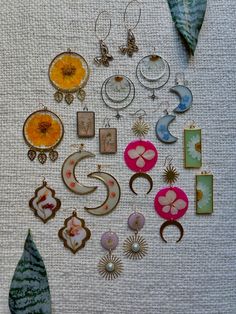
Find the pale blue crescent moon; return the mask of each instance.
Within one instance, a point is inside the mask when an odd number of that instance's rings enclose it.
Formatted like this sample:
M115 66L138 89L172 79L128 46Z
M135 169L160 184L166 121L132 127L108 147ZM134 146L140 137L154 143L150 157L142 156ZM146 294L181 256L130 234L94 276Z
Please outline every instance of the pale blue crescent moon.
M170 91L175 93L179 96L180 100L180 102L179 104L173 111L177 113L182 113L188 110L192 105L193 100L193 96L191 91L188 87L181 85L176 85L170 89Z
M156 125L156 135L157 137L161 142L170 144L175 142L179 139L177 137L173 136L170 132L168 128L170 123L174 120L175 120L176 116L167 114L168 115L166 115L159 119Z

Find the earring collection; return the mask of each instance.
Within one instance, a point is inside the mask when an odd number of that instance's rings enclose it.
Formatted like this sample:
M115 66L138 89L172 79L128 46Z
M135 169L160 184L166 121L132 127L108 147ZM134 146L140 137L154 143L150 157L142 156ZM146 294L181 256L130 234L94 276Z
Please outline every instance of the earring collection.
M119 205L121 196L121 189L119 181L111 174L102 170L105 165L98 165L97 171L88 173L87 177L91 183L88 186L82 183L75 173L75 169L84 159L95 160L97 155L86 150L84 144L75 144L73 153L68 152L68 156L62 164L61 173L62 180L69 191L80 196L91 194L98 190L98 186L92 183L94 179L103 183L106 189L105 201L97 207L84 207L85 211L95 216L100 216L111 213ZM90 72L89 65L83 56L69 50L58 54L49 65L48 73L49 81L55 90L54 97L55 101L59 103L64 100L69 106L77 98L83 104L87 95L84 89L88 81ZM26 143L29 147L28 156L32 162L37 156L39 163L44 164L48 158L52 161L58 160L58 153L55 149L63 139L64 127L60 118L53 112L45 107L41 110L35 111L27 117L23 126L23 136ZM146 179L149 186L146 195L153 190L153 179L148 173L156 166L159 154L155 144L145 138L150 130L150 126L143 118L148 116L145 110L139 109L133 114L137 118L132 127L132 131L136 139L128 143L123 153L125 165L134 172L129 181L130 190L137 195L133 185L135 180L139 178ZM178 220L185 215L189 205L188 197L182 189L174 185L180 174L173 165L168 155L164 167L163 180L168 185L158 191L154 200L154 207L158 215L165 220L160 229L160 236L163 241L167 242L164 236L165 227L174 225L180 230L180 238L175 242L180 242L184 234L184 229ZM135 70L137 80L141 87L152 93L148 96L153 101L158 98L157 92L167 84L170 78L170 65L164 58L154 52L143 57L139 61ZM114 117L118 120L122 117L121 113L131 105L135 98L135 84L130 78L118 72L107 77L101 85L101 99L105 105L116 113ZM158 120L154 128L158 140L164 144L174 144L179 139L170 133L169 126L177 117L190 109L193 103L193 95L187 84L183 73L176 73L176 85L169 89L171 93L176 94L179 98L179 102L171 114L165 109L164 114ZM82 218L73 210L72 215L65 219L63 227L59 230L58 235L63 242L64 246L74 254L84 247L91 236L91 232ZM56 216L57 211L61 209L61 202L56 196L56 192L49 186L44 178L41 186L35 190L34 195L28 203L35 216L45 223ZM109 252L100 259L98 266L99 275L109 280L119 277L123 270L123 264L120 258L113 254L119 243L117 233L108 230L101 236L101 246ZM123 253L127 258L135 260L141 259L148 253L148 244L140 232L146 222L143 214L135 211L128 218L128 227L134 234L128 237L123 243ZM184 166L186 168L202 168L202 132L193 121L189 126L184 128ZM95 34L99 42L99 56L94 57L95 64L106 68L114 64L114 59L108 48L106 41L111 32L112 22L108 11L101 11L98 15L95 22ZM120 54L130 57L139 51L134 32L141 19L141 6L137 0L133 0L126 6L124 14L124 25L127 31L127 44L119 47ZM202 171L196 178L196 214L211 214L213 210L213 176L210 172ZM118 150L117 139L118 133L117 128L110 126L111 117L104 117L104 124L99 130L99 154L115 154ZM96 136L95 112L89 111L86 104L82 110L77 112L77 137L85 140ZM137 20L132 26L129 17L131 7L138 10ZM101 37L100 31L103 19L108 23L108 28Z

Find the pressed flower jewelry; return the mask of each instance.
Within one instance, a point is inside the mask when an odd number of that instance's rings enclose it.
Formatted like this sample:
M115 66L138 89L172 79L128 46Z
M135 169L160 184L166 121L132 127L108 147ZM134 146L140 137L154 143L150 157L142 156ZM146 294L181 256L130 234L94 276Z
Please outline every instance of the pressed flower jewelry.
M86 242L90 239L91 234L90 230L86 227L85 222L84 220L78 217L76 211L73 211L72 216L66 219L64 223L64 227L59 230L58 234L59 238L63 241L65 247L69 249L72 253L76 253L85 246Z
M50 219L54 218L58 210L60 209L61 205L61 201L57 198L55 196L55 192L52 188L48 187L47 183L44 178L42 185L43 186L41 186L35 190L35 194L33 198L29 201L29 206L33 211L36 217L40 218L44 223L48 222Z
M64 134L64 128L62 122L58 116L54 113L48 110L45 106L43 110L36 111L31 114L26 120L23 127L23 134L25 141L30 148L28 152L28 158L32 161L36 158L37 152L39 152L38 157L39 162L43 164L46 162L47 158L46 152L49 152L49 157L51 161L55 161L58 157L58 152L54 150L58 146L62 139Z
M138 212L134 212L129 216L128 221L128 225L130 229L134 231L134 235L129 237L125 240L123 244L123 248L125 256L131 259L141 259L146 255L148 250L148 246L145 240L142 236L138 235L138 233L143 227L145 223L145 218L142 214Z
M143 116L147 113L143 110L138 110L135 114L142 111L143 113L139 116L137 121L133 124L132 130L135 135L139 137L139 139L133 141L128 144L124 152L124 160L126 164L129 169L136 172L130 179L129 185L132 192L137 194L133 188L133 183L136 179L140 177L146 179L150 183L150 187L147 194L152 190L153 184L152 178L146 173L153 168L156 164L158 157L158 153L153 143L149 141L141 139L147 134L149 130L149 125L143 120Z
M99 274L103 277L108 280L111 280L116 278L120 276L123 270L123 265L120 259L111 253L113 252L111 251L115 250L118 245L119 241L117 234L111 231L108 231L103 234L101 238L101 246L106 250L110 252L102 258L99 262L98 267Z
M178 138L172 135L169 130L169 125L175 120L176 116L168 113L167 108L164 112L164 116L161 117L157 122L155 128L156 135L159 141L163 142L161 143L170 144L175 143L178 139ZM169 103L166 104L169 106Z
M134 30L138 25L140 21L141 15L141 10L140 3L136 0L131 0L127 5L125 9L124 16L124 25L128 32L127 37L127 44L125 47L124 45L119 47L120 52L125 55L126 54L128 55L126 56L132 57L134 53L138 52L138 47L136 43L135 37L133 32ZM132 4L137 4L139 9L138 14L138 16L136 24L132 27L130 27L128 22L127 21L127 17L128 9Z
M159 216L167 220L162 225L160 229L160 235L163 241L167 242L164 237L163 233L165 228L170 225L175 225L179 229L181 234L179 239L175 242L177 243L182 239L184 232L182 225L177 221L180 218L185 214L188 208L188 198L184 191L178 187L172 185L178 180L179 174L171 162L172 157L167 167L165 168L163 176L164 181L170 186L166 187L160 190L156 195L154 202L155 209ZM168 156L165 163L166 165L167 159L170 157Z
M196 213L199 214L212 214L213 212L213 176L210 172L202 171L201 174L196 175Z
M104 126L103 128L99 128L99 150L100 154L113 154L117 153L117 129L115 128L110 127L110 118L105 118L104 121Z
M176 80L176 86L173 87L169 90L172 92L178 95L180 100L180 102L177 107L173 110L176 113L183 113L187 111L192 105L193 100L193 96L191 90L185 85L187 85L187 81L185 79L184 73L178 73L177 72L175 82Z
M77 152L75 152L68 157L64 162L62 166L62 170L61 173L63 181L67 188L72 192L81 195L89 194L93 192L98 188L96 187L90 187L86 186L79 182L75 176L75 168L81 160L85 159L86 158L95 157L95 155L90 152L84 150L84 145L82 144L80 145L73 145L73 147L77 147L79 148Z
M86 105L83 110L84 111L78 111L77 114L77 134L79 138L91 138L95 136L95 112L91 111L88 111L88 109Z
M158 97L155 92L165 86L169 80L170 76L170 67L167 61L163 58L156 54L152 54L144 57L138 62L136 69L136 75L139 82L144 88L152 92L153 93L149 96L153 101L158 98Z
M107 214L113 211L117 206L120 200L121 192L120 186L117 180L111 174L101 171L101 165L98 165L98 171L93 173L91 173L87 176L90 178L94 178L99 180L103 182L105 186L107 191L107 195L105 200L100 206L93 208L85 207L85 210L94 215L98 215L99 216Z
M101 96L103 101L107 107L117 112L116 117L117 119L121 118L121 116L119 112L127 108L133 101L135 97L135 87L132 81L127 77L123 75L118 74L107 78L103 83L101 89Z
M202 164L202 146L201 133L201 129L196 127L194 120L190 125L189 127L184 129L184 160L185 168L201 168Z
M85 92L83 88L86 86L89 76L89 68L87 63L85 59L80 55L68 49L68 51L60 54L55 57L49 66L48 74L50 82L57 91L54 95L54 97L57 102L62 102L64 94L65 96L65 100L67 104L71 104L74 99L74 93L77 93L78 100L83 101L85 98Z
M113 59L112 55L109 52L107 45L105 44L105 40L106 40L110 33L111 27L111 18L109 18L109 27L106 35L102 37L98 36L98 22L100 17L105 14L110 14L106 11L102 11L97 17L96 21L95 22L95 32L96 36L99 41L100 49L101 56L97 57L94 58L95 63L98 65L102 65L106 67L109 67L110 63Z

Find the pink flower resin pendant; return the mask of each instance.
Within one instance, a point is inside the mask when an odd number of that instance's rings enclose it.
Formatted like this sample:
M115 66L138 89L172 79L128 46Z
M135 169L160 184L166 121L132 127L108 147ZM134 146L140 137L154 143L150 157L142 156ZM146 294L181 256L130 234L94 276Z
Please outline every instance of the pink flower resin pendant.
M156 164L158 157L158 153L155 147L150 141L144 140L137 140L130 142L127 146L124 153L124 159L127 166L130 170L137 172L147 172L153 168Z
M162 189L156 194L154 201L154 205L155 209L159 216L166 220L162 225L160 229L160 235L163 241L167 242L164 237L163 234L165 228L170 225L175 225L179 229L180 233L180 238L175 242L179 242L183 237L184 231L182 226L177 220L184 216L188 208L189 203L188 198L186 194L183 190L178 187L172 185L173 183L177 181L179 174L176 169L172 166L171 161L166 168L163 175L164 181L170 184L170 186Z
M152 179L146 172L154 168L157 162L158 158L158 153L153 143L147 140L143 140L139 139L131 142L128 144L124 152L124 160L128 168L136 173L131 177L129 182L130 188L137 195L133 188L133 183L137 178L141 177L146 179L150 184L150 188L147 193L148 194L152 189L153 183Z

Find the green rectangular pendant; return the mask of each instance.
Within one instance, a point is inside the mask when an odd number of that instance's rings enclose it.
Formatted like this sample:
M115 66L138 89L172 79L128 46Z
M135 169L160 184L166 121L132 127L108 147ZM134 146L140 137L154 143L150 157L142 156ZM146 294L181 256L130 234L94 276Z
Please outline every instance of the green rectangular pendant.
M185 168L201 168L202 164L201 135L201 129L197 129L192 128L188 129L184 129L184 154Z
M196 175L196 213L199 214L212 214L213 212L213 175L209 174L199 174L201 175Z

